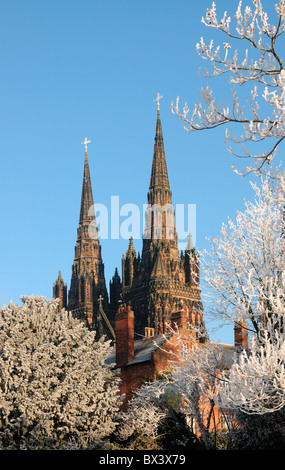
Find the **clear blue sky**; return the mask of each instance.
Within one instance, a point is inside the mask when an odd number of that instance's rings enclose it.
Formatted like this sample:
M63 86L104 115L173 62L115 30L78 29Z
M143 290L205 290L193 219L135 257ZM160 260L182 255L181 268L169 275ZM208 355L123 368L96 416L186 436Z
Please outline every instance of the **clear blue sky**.
M156 105L153 101L159 91L163 96L160 109L168 169L174 204L197 204L196 245L200 250L207 246L205 237L218 234L223 221L243 207L243 199L252 197L249 181L232 173L231 165L233 160L224 147L224 131L187 135L180 120L171 114L170 103L178 95L190 105L199 99L199 89L207 82L196 73L204 66L194 47L202 35L207 39L213 35L200 21L211 2L186 0L3 0L0 4L0 59L1 63L0 142L1 168L0 202L1 206L0 255L0 305L13 301L18 304L21 295L37 294L52 297L52 285L60 270L69 287L79 213L85 148L81 144L86 135L91 141L88 150L94 201L110 206L111 195L120 196L120 204L133 203L141 207L146 201L151 167L156 116ZM129 244L125 239L101 241L107 285L117 267L121 270L121 256ZM221 16L225 9L236 6L239 1L216 0ZM233 342L233 334L232 330L217 336L223 341ZM141 252L141 240L135 240L135 249ZM217 82L220 92L225 84ZM270 5L272 1L266 0L263 5Z

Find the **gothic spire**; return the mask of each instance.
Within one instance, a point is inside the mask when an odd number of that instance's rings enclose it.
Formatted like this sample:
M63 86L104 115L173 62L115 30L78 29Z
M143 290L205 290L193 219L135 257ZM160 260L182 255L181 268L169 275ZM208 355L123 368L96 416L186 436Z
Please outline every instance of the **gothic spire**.
M81 201L79 224L77 230L77 235L70 287L68 301L68 309L74 312L75 315L86 320L88 327L96 330L99 335L102 333L101 324L98 319L98 298L101 294L104 299L104 309L107 313L108 307L108 296L106 288L104 269L104 264L102 259L100 242L98 236L98 230L96 224L93 203L93 198L87 151L87 145L90 141L85 138L85 156L83 178Z
M145 223L143 251L150 249L150 242L160 239L171 241L177 249L177 237L175 227L173 206L172 205L172 194L170 188L167 169L162 130L159 106L158 102L156 126L151 174L149 190L147 197L148 205L145 216ZM158 93L157 101L161 98Z
M94 206L93 198L91 182L89 166L86 142L91 142L85 139L85 157L82 188L81 203L80 212L79 225L83 222L89 222L94 219L95 215L92 215L92 211L90 214L90 208Z
M148 204L159 204L163 206L165 204L171 204L171 194L168 176L165 154L162 130L159 107L158 105L157 114L156 131L155 135L153 156L151 174L149 190L148 197Z

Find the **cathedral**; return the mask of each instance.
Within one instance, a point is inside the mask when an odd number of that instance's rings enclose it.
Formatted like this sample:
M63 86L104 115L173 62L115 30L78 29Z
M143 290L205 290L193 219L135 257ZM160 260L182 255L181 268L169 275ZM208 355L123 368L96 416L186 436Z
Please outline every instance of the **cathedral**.
M104 336L112 341L111 353L106 362L120 369L120 392L124 397L123 407L127 407L134 392L148 380L152 380L171 367L171 358L174 350L183 359L183 347L191 351L194 341L201 347L209 341L205 329L200 292L199 269L199 260L190 235L184 251L179 252L174 213L166 161L159 105L158 101L153 153L149 187L147 194L147 204L141 254L136 252L131 237L122 258L121 271L117 267L109 285L109 295L107 289L100 242L97 229L88 159L87 145L89 141L85 139L85 155L79 220L69 292L60 272L53 286L53 297L59 299L59 308L65 308L86 324L89 329L96 331L96 339ZM235 345L222 345L224 365L230 360L234 352L248 347L248 331L245 325L237 324L234 331ZM173 344L170 340L176 337L172 333L178 327L184 345ZM214 428L220 412L216 410L212 418Z
M119 308L128 307L134 312L134 333L140 337L153 337L165 333L174 313L183 308L188 323L197 326L203 325L203 315L200 297L199 272L199 265L195 249L192 244L190 235L185 250L179 253L177 233L175 227L175 216L172 204L172 193L170 187L163 138L159 101L158 100L153 153L149 187L147 194L147 209L145 215L145 227L142 239L142 254L135 252L132 237L122 258L121 271L117 267L110 283L108 295L99 236L90 236L90 225L96 227L92 189L88 158L87 139L85 139L85 154L80 212L69 293L60 272L53 286L53 297L59 298L61 308L65 308L84 321L90 329L95 330L99 338L104 335L115 341L115 316Z

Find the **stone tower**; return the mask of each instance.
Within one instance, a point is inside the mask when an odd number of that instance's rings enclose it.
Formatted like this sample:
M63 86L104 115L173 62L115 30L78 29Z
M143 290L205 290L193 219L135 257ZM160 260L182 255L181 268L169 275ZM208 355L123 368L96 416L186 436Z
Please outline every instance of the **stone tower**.
M145 215L145 230L143 236L142 256L136 254L132 240L130 238L128 249L122 257L122 303L131 306L135 316L135 332L144 335L146 331L156 335L166 332L168 323L170 324L172 312L183 309L189 322L197 326L203 324L203 317L200 299L199 274L199 266L195 250L189 237L188 244L184 252L179 253L173 206L166 162L160 114L159 105L158 104L155 138L149 190L147 196L148 208Z
M98 336L105 334L109 335L109 330L100 312L99 305L100 296L102 304L105 313L108 314L108 296L105 279L104 270L104 266L101 253L101 246L99 242L95 216L92 190L88 158L87 149L87 139L85 139L85 156L83 177L81 201L79 223L77 230L77 235L70 287L68 298L68 310L72 311L74 315L85 320L89 328L97 331Z
M67 285L64 281L61 274L61 271L59 271L58 277L53 285L53 298L58 298L59 300L59 310L63 310L62 309L67 307Z

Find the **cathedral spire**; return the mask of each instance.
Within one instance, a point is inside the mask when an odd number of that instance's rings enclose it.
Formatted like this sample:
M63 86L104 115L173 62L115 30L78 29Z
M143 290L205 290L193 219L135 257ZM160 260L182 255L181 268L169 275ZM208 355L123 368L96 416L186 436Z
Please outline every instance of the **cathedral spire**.
M81 143L85 145L85 156L83 177L81 201L79 223L77 231L77 236L74 259L72 269L72 274L68 300L68 309L72 311L77 316L86 320L89 327L97 330L99 337L102 332L102 326L98 319L98 299L101 294L104 299L104 311L108 312L108 296L106 288L104 269L104 264L102 260L101 247L97 234L92 190L87 151L87 145L89 142L86 137L84 142Z
M158 101L156 126L152 164L149 191L147 196L148 206L145 216L145 224L143 250L143 254L145 257L145 251L150 249L150 243L158 239L169 240L177 252L177 237L175 227L173 206L172 205L172 194L170 188L168 176L161 123L159 105L159 100L162 97L158 94L156 101Z
M122 256L122 266L121 299L123 304L130 305L135 312L134 327L137 334L144 335L147 327L156 335L167 332L167 325L171 324L171 315L177 313L181 301L185 302L183 309L188 322L198 326L202 320L199 281L199 267L196 268L194 248L189 240L187 256L180 256L178 246L178 238L175 227L175 218L168 176L163 139L159 105L159 101L162 97L158 94L156 100L158 104L157 109L156 124L152 164L149 189L147 199L148 203L145 213L142 253L141 257L136 256L131 239L126 254Z
M159 105L158 103L157 113L156 130L154 142L154 147L152 165L151 174L148 197L148 204L159 204L163 206L165 204L171 204L171 194L168 176L165 154L162 130L160 115Z
M81 144L85 144L85 157L83 177L82 190L81 200L80 215L79 222L80 224L84 222L89 222L94 219L94 215L90 215L90 208L94 206L93 198L91 182L89 166L87 148L87 144L92 141L89 141L85 137L85 141Z

